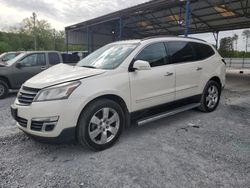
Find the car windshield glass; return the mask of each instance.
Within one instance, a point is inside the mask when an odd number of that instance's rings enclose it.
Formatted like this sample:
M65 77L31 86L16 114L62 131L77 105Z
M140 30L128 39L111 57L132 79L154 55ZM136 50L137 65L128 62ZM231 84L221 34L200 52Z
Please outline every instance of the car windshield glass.
M2 53L1 55L0 53L0 58L4 57L6 54L7 53Z
M21 53L14 58L10 60L5 62L6 63L8 64L6 65L11 65L17 61L25 55L25 53Z
M124 44L110 44L103 47L97 50L86 57L79 62L78 62L76 66L91 68L102 69L114 69L119 66L132 51L136 48L137 44L133 43L126 43L128 44L122 43Z

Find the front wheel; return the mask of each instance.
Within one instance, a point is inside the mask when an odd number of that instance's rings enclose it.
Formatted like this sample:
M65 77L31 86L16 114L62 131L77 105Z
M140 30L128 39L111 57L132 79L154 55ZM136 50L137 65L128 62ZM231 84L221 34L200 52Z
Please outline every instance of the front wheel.
M5 99L3 98L7 97L9 90L9 88L6 82L2 80L0 80L0 99Z
M99 151L106 149L113 145L117 140L120 135L123 128L125 124L125 118L124 113L120 105L113 101L108 99L99 99L92 102L82 112L78 122L77 129L77 137L78 141L81 145L85 145L94 150Z
M199 108L201 111L206 112L211 112L215 110L216 109L218 105L220 100L221 90L220 83L219 85L216 81L210 80L205 87L205 88L203 92L201 100L201 104Z

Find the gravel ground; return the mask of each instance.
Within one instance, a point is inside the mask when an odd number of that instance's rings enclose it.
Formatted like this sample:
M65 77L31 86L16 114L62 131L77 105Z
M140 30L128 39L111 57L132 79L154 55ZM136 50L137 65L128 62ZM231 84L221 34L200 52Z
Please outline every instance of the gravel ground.
M207 114L194 110L189 111L152 123L139 127L132 127L124 131L118 143L111 148L101 152L92 152L76 144L58 145L41 144L30 139L17 129L10 115L9 105L14 102L14 95L0 101L0 187L105 187L109 188L126 187L229 187L250 187L250 74L236 74L230 71L227 75L227 85L222 97L221 104L215 112Z

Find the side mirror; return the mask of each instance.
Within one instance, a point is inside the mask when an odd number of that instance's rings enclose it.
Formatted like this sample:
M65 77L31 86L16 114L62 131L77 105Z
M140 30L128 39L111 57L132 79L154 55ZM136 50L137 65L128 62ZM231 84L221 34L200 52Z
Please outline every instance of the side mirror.
M150 64L149 63L149 62L141 60L136 60L133 65L133 69L136 70L150 70L151 68Z
M23 65L19 62L16 63L16 68L21 68L22 66Z

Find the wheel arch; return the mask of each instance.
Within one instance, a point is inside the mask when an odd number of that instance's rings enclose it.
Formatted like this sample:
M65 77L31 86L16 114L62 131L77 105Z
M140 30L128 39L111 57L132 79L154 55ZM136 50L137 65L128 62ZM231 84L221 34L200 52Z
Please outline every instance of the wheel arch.
M92 99L86 103L82 109L78 117L77 123L78 122L79 122L80 117L82 113L86 108L89 105L93 102L100 99L107 99L111 100L115 102L119 105L120 105L124 113L126 119L126 123L125 124L127 128L130 124L130 114L126 103L124 99L121 97L115 94L104 94L99 96L98 96Z
M215 76L211 78L210 79L209 81L212 81L210 80L217 82L220 86L220 89L222 89L222 83L219 77L217 76Z
M5 81L7 84L10 89L11 87L11 85L9 79L7 77L3 76L0 75L0 80Z

